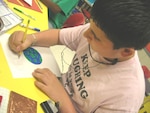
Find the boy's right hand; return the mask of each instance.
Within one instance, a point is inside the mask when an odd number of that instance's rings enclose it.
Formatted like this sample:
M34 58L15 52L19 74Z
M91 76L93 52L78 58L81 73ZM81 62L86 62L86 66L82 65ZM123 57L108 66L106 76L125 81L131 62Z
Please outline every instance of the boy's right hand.
M32 45L33 39L32 35L25 35L27 36L25 41L23 43L22 40L23 40L24 32L22 31L16 31L10 35L8 42L10 48L13 52L18 53L24 50L30 46Z

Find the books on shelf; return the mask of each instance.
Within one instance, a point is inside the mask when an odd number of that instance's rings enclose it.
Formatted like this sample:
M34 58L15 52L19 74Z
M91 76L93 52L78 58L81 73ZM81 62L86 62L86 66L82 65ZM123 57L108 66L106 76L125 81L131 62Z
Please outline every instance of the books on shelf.
M6 88L0 87L0 113L37 113L37 103L36 101L22 95L16 92L10 90Z
M0 35L4 33L8 30L14 27L19 24L23 21L23 19L13 12L7 5L3 0L0 0L0 17L2 20L4 24L4 27L1 29L0 34Z

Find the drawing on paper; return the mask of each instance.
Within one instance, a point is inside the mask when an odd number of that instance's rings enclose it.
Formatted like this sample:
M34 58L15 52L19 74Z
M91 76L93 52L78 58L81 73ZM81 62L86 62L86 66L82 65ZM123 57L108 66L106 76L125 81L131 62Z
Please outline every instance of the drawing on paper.
M23 51L24 55L27 59L29 61L34 64L41 64L42 62L42 58L40 54L36 49L30 47L28 48L27 49Z
M22 51L22 55L18 58L18 55L11 51L8 45L8 40L10 36L10 34L2 34L0 38L0 44L2 47L2 49L0 45L0 54L3 51L5 56L9 67L12 74L13 78L33 78L32 73L35 69L40 68L47 68L51 70L55 75L60 76L61 76L61 74L57 63L50 48L48 47L41 47L35 46L31 47L30 51L28 49L27 53L23 52ZM32 62L29 61L26 57L30 58L30 57L32 58ZM27 55L24 55L28 53L28 57ZM33 52L31 49L34 49ZM37 53L34 52L37 51ZM36 64L33 64L35 63L36 61ZM34 63L33 62L34 60Z

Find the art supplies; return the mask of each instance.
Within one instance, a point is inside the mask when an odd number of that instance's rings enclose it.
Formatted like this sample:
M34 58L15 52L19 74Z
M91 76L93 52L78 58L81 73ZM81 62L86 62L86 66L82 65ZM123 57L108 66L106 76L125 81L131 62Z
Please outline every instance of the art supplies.
M32 6L32 1L34 0L24 0L25 2L31 6Z
M2 20L4 24L4 27L1 29L0 34L0 35L4 33L10 29L21 23L23 20L23 19L13 12L7 5L3 0L0 0L0 17Z
M19 9L14 7L14 11L15 10L21 13L34 20L37 20L35 18L28 14Z
M40 30L40 29L32 26L28 26L28 30L29 29L39 32ZM25 27L25 29L27 25L22 23L20 25L21 27Z
M42 13L41 9L37 1L38 0L32 0L32 6L28 4L23 0L7 0L7 1L21 6L35 11ZM19 1L19 2L18 3L18 1Z
M23 44L26 39L26 35L27 35L28 28L30 21L31 20L28 20L26 28L23 36L22 42ZM18 57L19 59L22 52L19 52Z
M8 34L3 34L0 39L0 43L2 46L2 51L3 51L5 56L13 78L33 78L32 73L35 69L40 68L47 68L51 70L58 78L59 76L60 78L61 74L59 67L51 50L49 47L39 47L35 46L31 47L33 49L29 49L30 51L26 50L28 51L28 56L25 55L27 54L22 54L18 60L18 55L11 51L8 45L8 39L10 35ZM42 61L40 64L36 63L35 63L31 60L38 60L38 54L35 53L35 51L31 51L34 49L35 50L41 55ZM29 58L31 59L26 59Z
M1 101L0 112L1 113L37 113L37 102L34 100L24 96L16 92L15 92L3 87L0 87L0 96L3 97Z

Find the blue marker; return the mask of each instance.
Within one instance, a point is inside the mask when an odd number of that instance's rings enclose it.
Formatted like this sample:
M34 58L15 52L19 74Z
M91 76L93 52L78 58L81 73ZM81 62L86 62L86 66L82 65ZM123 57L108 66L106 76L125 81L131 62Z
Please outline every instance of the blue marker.
M35 31L40 32L40 29L39 28L31 27L33 26L28 26L28 28ZM19 25L22 27L26 27L26 25L22 23Z

